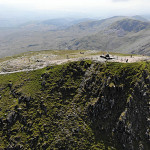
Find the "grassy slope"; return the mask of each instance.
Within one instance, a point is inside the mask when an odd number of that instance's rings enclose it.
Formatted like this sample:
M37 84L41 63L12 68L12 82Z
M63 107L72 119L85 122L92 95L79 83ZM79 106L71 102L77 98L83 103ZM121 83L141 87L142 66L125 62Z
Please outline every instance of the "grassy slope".
M30 72L25 72L6 75L0 75L0 121L2 121L0 125L0 148L4 148L17 145L21 149L45 149L48 147L60 149L114 149L115 145L109 138L101 135L98 137L96 127L91 124L87 115L86 111L89 105L94 104L94 102L97 97L93 95L88 95L88 84L83 91L82 87L83 79L86 78L85 73L91 65L91 61L82 61L63 65L48 67L43 69ZM134 83L141 78L142 73L146 64L148 72L150 65L145 63L124 64L116 63L110 63L106 64L94 64L94 68L90 71L93 74L98 71L97 80L103 82L109 77L117 76L119 79L124 72L125 75L118 86L125 86L128 92L132 91ZM8 121L13 111L16 117L12 117L11 122ZM95 84L96 88L100 88L100 84ZM112 87L114 83L110 83L109 86ZM127 98L131 93L126 93Z
M72 142L73 145L87 147L91 144L89 142L92 132L88 128L81 132L80 135L69 135L70 129L72 130L67 123L66 116L69 112L72 112L70 106L72 102L72 99L75 94L75 92L81 81L82 75L87 67L89 63L85 63L80 69L79 71L72 69L71 65L57 66L53 67L50 69L44 69L26 73L20 73L8 75L0 76L1 86L0 85L1 105L1 109L0 113L1 117L5 120L6 116L15 110L17 112L16 107L20 109L19 118L26 118L18 121L18 120L9 127L9 133L4 131L0 131L1 143L0 141L1 148L8 146L17 136L19 139L18 144L25 144L24 148L28 149L35 146L39 148L50 144L52 148L58 148L61 141L63 146L64 142ZM72 121L70 127L79 126L83 126L81 125L85 123L80 118L76 118L77 120ZM32 97L29 103L27 102L18 102L18 97ZM33 138L38 136L38 142L34 145ZM76 77L70 76L70 71L74 74L74 73L78 73ZM66 134L71 139L69 140L64 139ZM59 82L63 82L63 85L60 87L58 86ZM78 138L78 136L83 137L83 141ZM85 131L88 136L86 138L84 135ZM42 82L41 76L43 75L44 80ZM63 133L61 127L61 126L64 126ZM28 129L29 124L31 124L31 128ZM20 93L14 96L13 97L14 93ZM79 66L79 63L75 64L71 64ZM79 142L84 142L81 146ZM43 143L42 145L37 143ZM60 90L58 93L58 89ZM41 83L43 86L42 88ZM68 70L70 68L71 70ZM10 138L7 137L10 136Z

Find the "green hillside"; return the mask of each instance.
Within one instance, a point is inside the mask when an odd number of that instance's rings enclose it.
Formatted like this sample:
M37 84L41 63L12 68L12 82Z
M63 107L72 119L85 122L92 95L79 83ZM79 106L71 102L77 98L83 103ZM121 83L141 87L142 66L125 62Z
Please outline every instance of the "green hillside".
M131 149L136 150L141 150L141 148L147 150L150 148L148 144L149 131L148 120L149 116L148 103L150 99L150 62L130 63L98 63L87 60L88 61L83 61L73 62L62 65L50 66L40 70L3 75L0 75L0 149L33 149L57 149L61 150L72 149L88 149L119 150L123 149L127 150Z

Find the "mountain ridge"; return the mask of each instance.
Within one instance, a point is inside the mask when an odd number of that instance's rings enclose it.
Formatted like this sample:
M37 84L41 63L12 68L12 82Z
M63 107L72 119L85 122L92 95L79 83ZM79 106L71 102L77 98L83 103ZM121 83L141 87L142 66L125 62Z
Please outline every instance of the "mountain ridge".
M95 50L109 51L125 53L133 53L137 54L150 55L148 46L149 42L149 34L150 30L148 27L149 22L139 21L144 19L135 20L135 18L133 17L116 16L114 17L96 21L87 21L79 23L75 25L72 25L66 28L60 29L60 26L50 25L43 25L41 21L41 23L34 23L28 24L17 29L9 30L4 29L0 31L0 37L1 41L0 46L1 46L0 51L0 57L5 57L5 56L17 54L22 52L42 50L60 50L79 49L92 50L97 49ZM128 30L128 32L124 31L118 21L124 22L124 26L128 26L128 29L132 22L132 29ZM111 29L111 26L116 25L117 23L116 29ZM133 28L137 33L132 32ZM135 30L136 24L137 26Z
M122 19L124 20L117 21L116 23L112 24L112 29L116 29L117 30L121 29L125 31L132 32L132 31L137 32L138 32L145 29L149 29L150 27L150 23L136 20L126 19Z
M150 28L150 23L148 22L139 21L132 19L122 19L124 20L117 21L109 26L109 27L95 34L78 39L72 42L72 44L70 41L70 49L91 49L111 51L115 52L141 54L146 55L150 55L149 48L149 47L145 45L148 45L150 37L149 38Z

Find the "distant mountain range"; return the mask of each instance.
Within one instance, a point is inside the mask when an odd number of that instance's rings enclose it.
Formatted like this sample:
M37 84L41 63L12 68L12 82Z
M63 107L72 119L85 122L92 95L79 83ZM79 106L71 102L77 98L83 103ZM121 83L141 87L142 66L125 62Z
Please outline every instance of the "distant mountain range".
M65 29L73 25L86 21L94 21L91 19L85 18L81 19L65 18L55 18L57 19L52 19L41 21L30 21L26 23L19 25L20 28L27 28L31 27L38 28L38 27L43 28L45 27L46 29L48 26L49 30L60 30Z
M69 49L92 49L101 50L118 52L125 53L133 53L137 54L150 55L150 23L148 22L144 22L136 20L130 19L123 19L113 23L109 26L95 34L88 36L83 37L79 39L76 39L70 43Z
M54 49L52 50L73 49L84 49L97 50L118 52L125 53L137 54L150 55L150 21L140 16L127 17L121 16L116 16L106 19L99 20L85 19L73 19L69 18L61 19L53 19L42 21L34 21L19 25L18 28L6 28L0 29L0 57L2 57L17 54L23 52L30 51L47 50Z

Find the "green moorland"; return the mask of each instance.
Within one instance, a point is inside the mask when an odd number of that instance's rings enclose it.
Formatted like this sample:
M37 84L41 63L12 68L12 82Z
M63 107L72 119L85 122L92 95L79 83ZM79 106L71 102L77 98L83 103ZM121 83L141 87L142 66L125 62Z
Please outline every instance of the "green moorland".
M73 62L61 65L50 66L39 70L2 75L0 75L0 149L57 149L61 150L72 149L92 149L113 150L130 149L137 150L143 147L145 150L149 150L148 141L148 123L147 119L149 115L148 105L150 90L150 62L126 63L100 63L87 60L85 61L81 61Z

